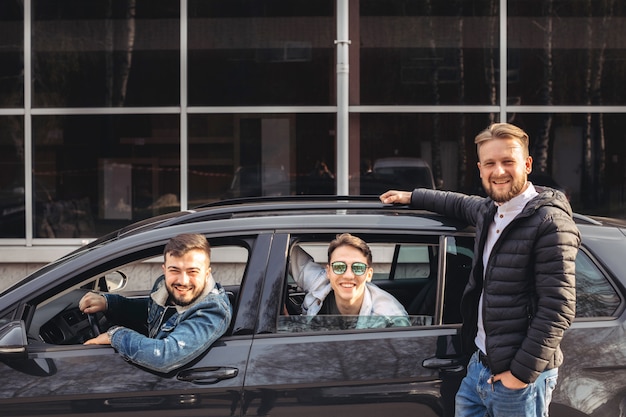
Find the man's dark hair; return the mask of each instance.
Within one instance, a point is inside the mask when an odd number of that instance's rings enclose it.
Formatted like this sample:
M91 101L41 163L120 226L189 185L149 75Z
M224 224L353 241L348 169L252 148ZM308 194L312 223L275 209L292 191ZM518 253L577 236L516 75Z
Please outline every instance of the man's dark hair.
M210 261L211 249L206 237L200 234L180 234L170 239L166 245L163 253L164 257L169 253L171 256L180 257L192 250L200 250L205 252Z

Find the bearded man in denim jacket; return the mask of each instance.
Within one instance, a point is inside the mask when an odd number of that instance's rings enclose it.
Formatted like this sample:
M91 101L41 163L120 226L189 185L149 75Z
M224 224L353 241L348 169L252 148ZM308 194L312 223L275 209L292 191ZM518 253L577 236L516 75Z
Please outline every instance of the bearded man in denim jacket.
M163 276L157 279L148 298L133 299L114 294L99 294L91 291L81 299L79 306L82 312L92 314L103 310L108 320L116 324L106 332L85 342L85 344L111 344L126 360L154 371L166 373L190 362L209 348L229 327L232 315L230 302L224 290L212 277L210 265L210 247L204 235L183 234L170 239L164 250Z

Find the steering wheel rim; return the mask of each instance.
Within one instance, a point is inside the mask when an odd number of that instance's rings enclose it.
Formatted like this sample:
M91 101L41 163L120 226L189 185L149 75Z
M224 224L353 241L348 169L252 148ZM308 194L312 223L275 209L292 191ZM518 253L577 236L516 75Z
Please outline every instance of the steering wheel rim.
M102 332L99 325L99 321L95 313L88 313L87 316L90 327L91 330L94 336L95 337L99 336Z

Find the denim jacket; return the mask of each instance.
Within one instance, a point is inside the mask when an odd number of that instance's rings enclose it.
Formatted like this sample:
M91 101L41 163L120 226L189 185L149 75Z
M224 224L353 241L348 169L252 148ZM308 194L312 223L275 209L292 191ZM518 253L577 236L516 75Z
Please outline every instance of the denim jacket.
M165 279L162 275L156 280L149 298L133 299L113 294L105 294L107 301L107 317L118 323L125 323L144 321L143 328L135 329L124 327L117 328L111 338L111 345L127 360L149 369L165 373L188 363L205 351L228 330L232 315L232 309L227 295L222 287L210 276L203 294L190 306L179 306L167 305L168 293L165 284ZM169 318L163 322L168 309L174 310ZM130 319L121 319L126 315L135 316ZM115 320L116 316L122 320Z
M326 297L330 294L332 288L325 269L313 260L311 256L298 246L294 246L291 256L291 274L295 281L306 293L302 306L303 314L314 316L318 314ZM356 328L371 328L401 326L410 326L406 310L394 297L374 284L367 282Z

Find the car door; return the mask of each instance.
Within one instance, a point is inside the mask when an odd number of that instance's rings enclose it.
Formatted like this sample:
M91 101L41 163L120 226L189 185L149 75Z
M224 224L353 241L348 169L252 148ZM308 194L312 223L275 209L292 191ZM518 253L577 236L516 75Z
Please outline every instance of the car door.
M344 416L377 417L388 415L451 416L455 413L452 402L465 368L458 354L456 342L461 321L449 317L450 324L444 324L444 306L458 311L458 304L453 309L451 296L462 291L469 273L464 267L454 271L455 279L450 278L448 287L442 285L453 273L444 267L447 257L459 252L457 243L460 239L442 237L438 241L440 267L436 267L436 285L430 296L438 298L431 322L417 320L413 326L376 329L341 329L320 325L317 330L299 326L285 332L280 325L281 321L302 321L300 316L279 316L285 297L285 280L288 260L284 259L293 244L307 236L283 234L276 236L269 265L275 266L271 274L268 268L256 333L252 346L249 365L246 374L244 411L253 415L294 416L340 415ZM393 237L370 234L364 240L371 242L378 240L387 244L394 239L406 239L406 235ZM462 241L470 254L469 263L471 267L471 238ZM316 320L333 319L316 316Z
M28 328L35 325L38 310L44 310L60 300L68 303L53 320L62 320L69 325L62 328L64 332L72 326L84 326L84 320L77 311L74 293L83 289L73 288L87 276L97 276L100 270L109 270L121 259L154 257L161 253L166 239L155 242L120 242L117 248L97 250L69 261L17 289L17 294L5 294L0 303L16 301L12 308L2 305L1 311L12 312L3 316L5 332L0 331L0 407L2 416L19 415L66 415L88 413L92 415L129 415L134 412L149 412L153 415L182 416L200 415L207 416L239 415L243 383L261 285L257 284L262 279L267 261L271 234L258 236L238 237L236 241L226 237L213 238L208 236L215 252L215 244L228 243L245 247L249 254L241 286L231 285L225 287L237 292L231 295L235 312L230 331L220 339L203 355L184 367L167 374L149 371L127 362L109 346L85 346L81 344L56 344L37 339ZM29 338L22 353L16 348L15 340L21 338L20 333ZM219 266L214 267L214 276L220 281ZM45 305L44 300L54 299ZM69 289L67 283L74 283Z

